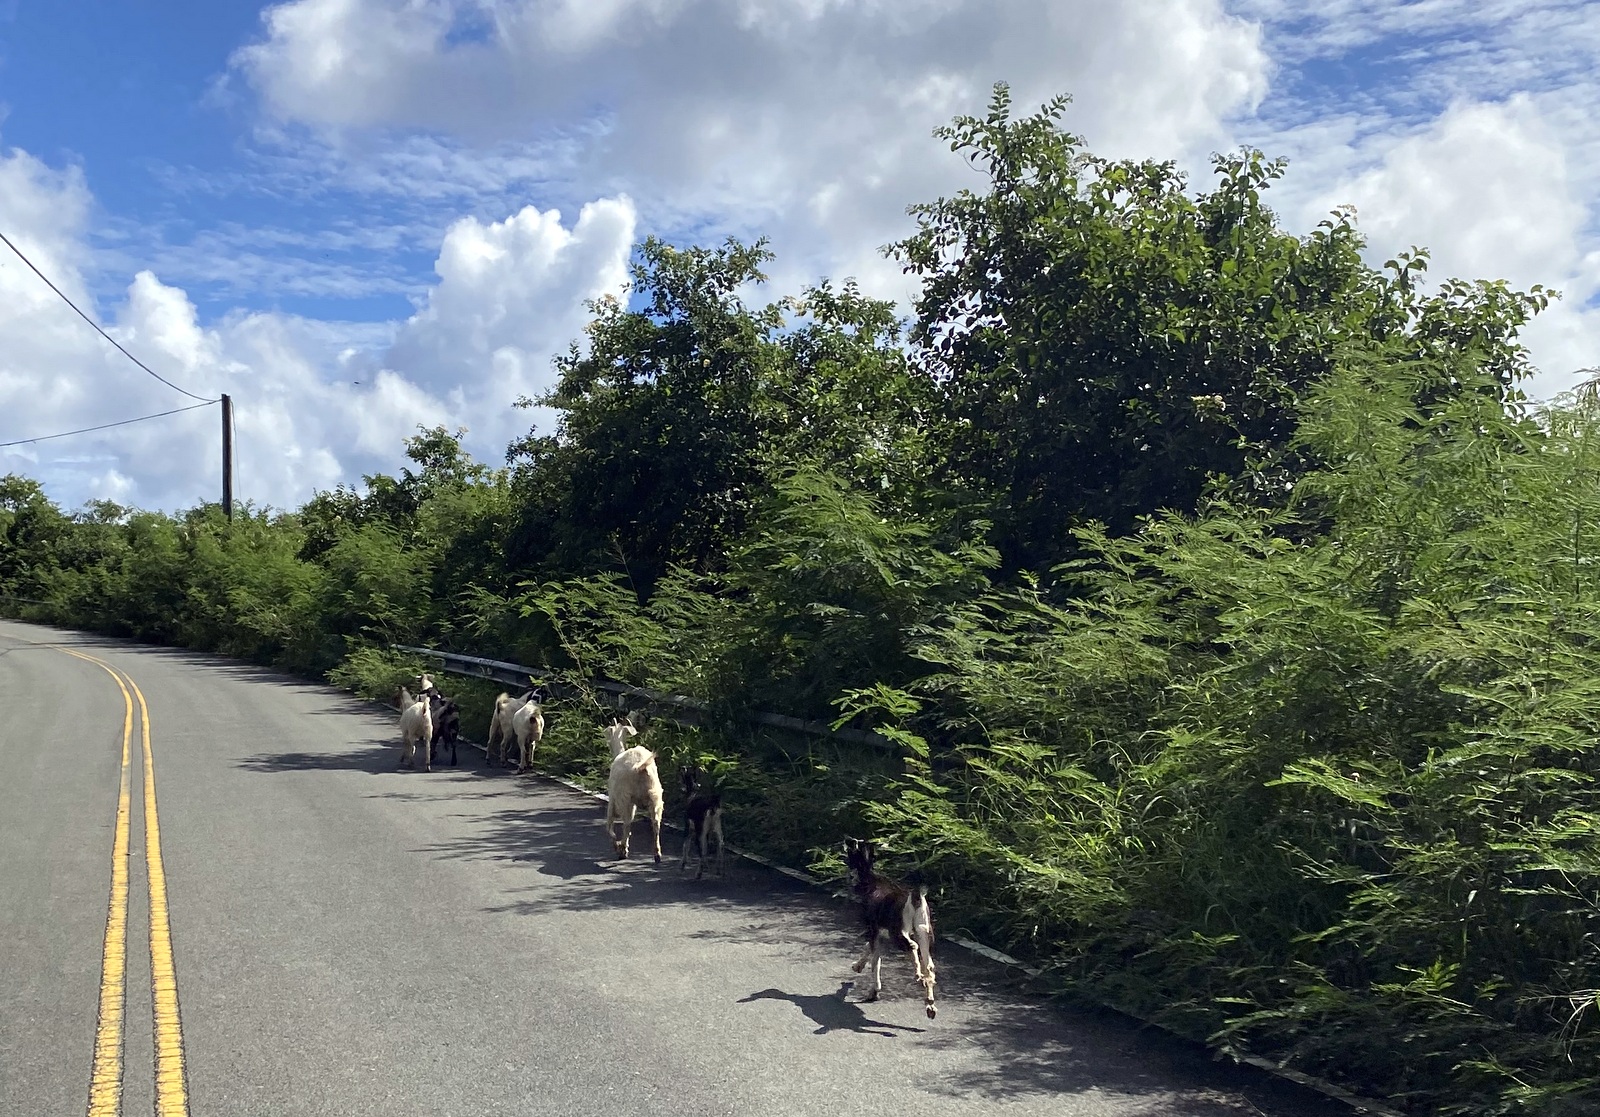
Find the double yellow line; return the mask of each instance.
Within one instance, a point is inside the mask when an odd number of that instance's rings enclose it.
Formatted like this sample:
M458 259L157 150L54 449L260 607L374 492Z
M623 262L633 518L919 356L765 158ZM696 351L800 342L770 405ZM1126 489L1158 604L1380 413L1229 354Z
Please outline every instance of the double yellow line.
M149 943L152 981L155 1070L155 1110L157 1117L186 1117L189 1113L182 1034L164 868L161 850L148 706L134 680L92 655L64 648L58 650L104 669L117 684L125 702L119 794L114 841L111 892L103 950L101 987L87 1112L89 1117L120 1117L122 1100L129 888L131 807L131 747L135 696L142 726L145 859L149 898Z

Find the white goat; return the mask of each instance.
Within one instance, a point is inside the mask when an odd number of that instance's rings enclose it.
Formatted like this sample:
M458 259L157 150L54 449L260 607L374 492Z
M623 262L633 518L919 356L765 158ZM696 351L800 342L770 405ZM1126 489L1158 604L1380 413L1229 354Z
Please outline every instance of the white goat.
M621 859L627 859L631 828L637 811L642 809L651 819L654 861L661 864L660 834L663 812L663 793L656 765L655 753L641 746L623 747L624 743L639 732L632 724L618 721L605 730L614 755L609 775L606 826L616 854ZM615 826L619 821L622 827L619 839Z
M487 739L485 762L504 765L510 745L515 738L513 719L517 711L529 703L540 699L540 690L536 687L531 687L519 696L514 697L508 693L503 692L496 698Z
M402 745L399 763L403 766L410 764L415 767L416 748L420 743L423 771L431 771L432 725L430 705L425 695L414 698L403 685L398 691L397 700L400 710L400 729L402 737Z
M545 724L541 706L535 701L530 700L514 712L512 719L512 728L519 752L518 772L526 772L530 767L534 751L542 738Z
M615 758L627 748L629 739L637 735L638 729L629 721L617 719L610 726L606 727L604 731L611 754Z

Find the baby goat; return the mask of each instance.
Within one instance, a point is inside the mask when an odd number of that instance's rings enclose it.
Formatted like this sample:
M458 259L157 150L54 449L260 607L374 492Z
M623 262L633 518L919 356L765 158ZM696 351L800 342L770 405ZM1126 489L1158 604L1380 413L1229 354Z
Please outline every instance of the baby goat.
M402 738L400 765L415 765L417 746L421 746L422 768L426 771L431 771L431 761L432 721L429 702L422 695L414 698L403 685L397 693L397 703L400 709L400 727Z
M457 751L460 729L460 715L458 703L442 695L428 674L421 674L418 679L421 695L428 700L432 727L432 737L430 745L430 761L439 759L444 749L448 746L451 766L457 766Z
M708 836L714 835L717 849L717 876L725 876L725 845L722 828L722 798L720 792L699 790L701 774L697 766L691 764L682 770L681 781L686 800L685 813L685 838L679 871L685 869L691 844L697 842L699 857L696 879L701 879L705 866Z
M874 869L874 849L872 842L846 839L843 847L852 893L860 904L866 927L867 948L852 970L860 974L869 962L873 963L874 987L866 1001L877 1001L882 989L881 972L880 937L886 935L893 944L910 952L918 981L925 989L925 1011L930 1020L936 1016L934 967L932 955L933 929L925 885L918 885L914 890L896 881L877 875Z

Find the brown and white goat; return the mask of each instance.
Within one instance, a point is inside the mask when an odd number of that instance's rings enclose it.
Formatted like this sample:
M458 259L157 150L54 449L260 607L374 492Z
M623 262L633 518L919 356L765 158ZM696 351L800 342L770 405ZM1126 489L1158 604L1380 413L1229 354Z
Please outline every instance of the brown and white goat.
M431 753L433 730L430 703L424 695L413 698L408 689L402 686L395 697L400 710L400 726L402 745L399 762L401 766L416 764L415 758L420 745L421 765L424 771L431 771Z
M864 1000L876 1002L882 990L880 938L887 935L892 944L910 953L918 982L924 987L926 1015L931 1019L936 1017L931 908L927 900L925 884L912 888L876 873L874 866L875 851L872 842L846 838L843 849L852 893L860 905L865 925L867 943L865 951L852 968L860 974L870 962L873 966L874 989Z
M696 880L703 876L707 854L708 837L714 836L717 850L717 876L725 876L725 844L722 828L722 798L720 792L700 790L701 774L697 766L690 764L681 771L681 783L686 800L685 811L685 837L679 871L685 869L691 844L697 844L699 857Z
M638 734L633 725L620 721L605 730L614 755L609 775L606 814L606 826L616 854L621 860L628 857L630 831L637 811L643 810L651 820L654 860L659 865L661 861L660 834L663 812L663 795L654 752L641 746L621 748L622 743ZM615 827L619 821L622 827L619 838Z

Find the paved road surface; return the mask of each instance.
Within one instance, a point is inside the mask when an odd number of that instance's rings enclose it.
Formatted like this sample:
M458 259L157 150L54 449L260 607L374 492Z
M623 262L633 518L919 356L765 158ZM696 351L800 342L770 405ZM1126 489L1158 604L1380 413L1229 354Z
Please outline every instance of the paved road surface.
M129 867L121 1112L156 1113L158 1071L167 1070L165 1100L204 1115L630 1115L1050 1114L1054 1117L1323 1117L1350 1111L1249 1070L1220 1067L1198 1052L1101 1017L1061 1014L1018 992L1006 971L947 944L938 950L941 1015L928 1022L906 965L885 963L885 1000L861 1005L851 987L856 933L847 911L806 887L744 862L731 862L728 882L680 880L676 868L610 861L598 805L550 782L485 771L472 751L457 771L399 772L393 718L340 692L216 658L0 621L0 1114L83 1115L96 1058L126 707L109 672L61 648L92 654L131 679ZM181 1071L173 1086L175 1029L155 1027L153 980L139 696L146 700L181 1026ZM101 1055L102 1075L116 1072L114 1042Z

